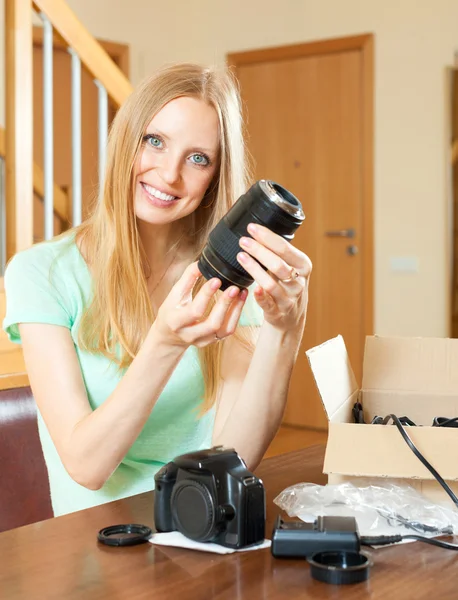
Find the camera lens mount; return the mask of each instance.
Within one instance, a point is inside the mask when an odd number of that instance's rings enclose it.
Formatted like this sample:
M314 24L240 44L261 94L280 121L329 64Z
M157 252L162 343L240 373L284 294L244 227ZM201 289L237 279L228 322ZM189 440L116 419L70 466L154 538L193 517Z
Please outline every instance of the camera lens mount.
M183 479L175 485L171 498L171 509L174 522L178 530L184 535L193 540L203 542L212 540L216 534L218 529L218 512L216 508L214 499L208 488L200 481L188 479Z
M268 199L294 218L300 221L304 220L304 216L301 205L294 195L283 187L276 183L268 180L259 180L259 187Z

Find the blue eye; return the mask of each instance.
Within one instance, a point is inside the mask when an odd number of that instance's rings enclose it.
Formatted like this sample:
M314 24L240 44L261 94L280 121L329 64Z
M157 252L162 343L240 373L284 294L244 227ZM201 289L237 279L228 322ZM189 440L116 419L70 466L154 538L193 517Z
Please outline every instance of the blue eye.
M192 162L197 165L202 166L206 166L210 164L209 158L202 154L195 154L191 156Z
M144 137L144 141L148 143L151 146L155 148L161 148L162 144L163 144L162 139L157 136L152 134L149 134Z

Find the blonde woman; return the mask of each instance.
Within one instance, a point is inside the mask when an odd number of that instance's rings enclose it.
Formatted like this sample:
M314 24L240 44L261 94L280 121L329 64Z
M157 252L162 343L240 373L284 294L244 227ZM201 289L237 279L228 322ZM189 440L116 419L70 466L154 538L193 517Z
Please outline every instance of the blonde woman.
M311 263L306 255L262 226L251 230L253 241L242 239L239 260L256 281L249 293L233 286L221 293L219 279L203 280L196 261L211 229L248 187L238 92L230 73L187 64L162 69L139 86L120 109L110 131L105 182L93 215L79 227L13 256L5 275L7 311L3 326L12 341L22 344L30 383L37 403L39 431L48 472L55 516L153 489L156 470L179 454L220 444L236 449L252 470L256 467L277 430L284 410L290 377L305 324ZM292 268L300 275L291 280Z

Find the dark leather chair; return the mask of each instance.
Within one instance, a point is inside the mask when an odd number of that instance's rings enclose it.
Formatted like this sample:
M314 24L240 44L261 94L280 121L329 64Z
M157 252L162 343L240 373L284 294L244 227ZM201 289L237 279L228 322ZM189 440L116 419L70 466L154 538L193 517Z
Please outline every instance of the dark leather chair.
M36 405L30 387L24 387L4 390L0 390L0 532L17 527L47 519L53 516L51 504L47 472L38 433Z

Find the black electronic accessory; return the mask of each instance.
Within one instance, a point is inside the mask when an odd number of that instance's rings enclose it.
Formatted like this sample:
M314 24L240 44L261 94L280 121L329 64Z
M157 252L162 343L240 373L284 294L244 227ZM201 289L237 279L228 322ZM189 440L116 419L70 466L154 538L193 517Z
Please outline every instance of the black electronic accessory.
M271 553L276 558L300 558L305 559L310 563L312 577L327 583L340 584L346 584L364 581L369 577L369 570L373 563L369 555L365 552L360 550L361 546L380 546L398 543L404 540L412 540L419 541L442 548L457 551L458 546L444 541L413 534L386 536L359 536L356 520L352 517L319 516L313 523L307 523L300 521L284 521L279 515L275 522L272 535Z
M272 537L271 552L275 558L306 558L309 563L312 577L325 583L342 584L356 583L367 579L372 562L368 554L360 551L360 540L356 521L354 517L320 516L312 523L297 521L285 521L279 515L274 525Z
M278 558L299 556L308 557L315 553L333 550L359 552L360 546L356 520L352 517L319 516L313 524L301 521L285 521L278 515L273 529L271 549L272 555Z

